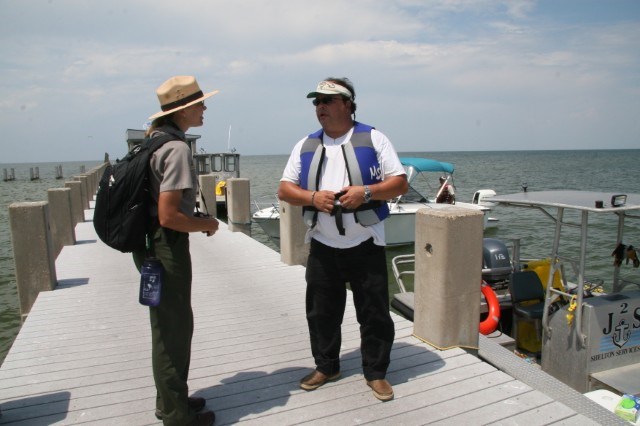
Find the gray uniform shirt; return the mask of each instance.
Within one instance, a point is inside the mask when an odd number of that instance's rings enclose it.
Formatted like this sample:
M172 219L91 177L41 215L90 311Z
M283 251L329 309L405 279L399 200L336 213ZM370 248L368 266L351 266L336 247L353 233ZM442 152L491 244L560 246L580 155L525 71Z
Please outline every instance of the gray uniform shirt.
M181 190L182 194L180 209L183 213L190 216L194 213L196 205L196 196L198 188L198 183L197 179L191 151L187 143L177 140L166 143L153 154L150 163L151 169L150 182L152 190L152 195L157 204L152 207L152 214L157 215L157 205L159 193L168 191Z

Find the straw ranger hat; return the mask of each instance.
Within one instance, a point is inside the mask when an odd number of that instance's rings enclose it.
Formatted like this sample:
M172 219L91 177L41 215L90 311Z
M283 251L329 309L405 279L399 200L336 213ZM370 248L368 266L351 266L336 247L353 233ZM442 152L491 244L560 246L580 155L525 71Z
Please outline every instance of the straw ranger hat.
M159 117L170 114L181 109L185 108L202 101L220 92L217 90L204 94L200 88L194 76L174 76L169 79L159 86L156 91L162 110L148 118L153 120Z

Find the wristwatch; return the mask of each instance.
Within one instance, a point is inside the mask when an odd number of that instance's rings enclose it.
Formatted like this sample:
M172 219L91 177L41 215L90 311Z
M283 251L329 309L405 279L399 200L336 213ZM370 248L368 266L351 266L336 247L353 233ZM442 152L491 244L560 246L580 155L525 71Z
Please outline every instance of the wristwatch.
M364 200L365 202L369 202L371 200L372 196L372 194L371 190L368 185L364 185Z

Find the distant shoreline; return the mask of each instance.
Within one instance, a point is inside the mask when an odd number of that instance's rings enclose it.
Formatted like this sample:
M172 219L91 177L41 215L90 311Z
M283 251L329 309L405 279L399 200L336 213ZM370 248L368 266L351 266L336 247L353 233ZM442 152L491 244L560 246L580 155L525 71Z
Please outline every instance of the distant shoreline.
M621 152L626 151L631 152L640 150L639 148L585 148L583 149L558 149L552 150L546 149L534 150L536 149L518 150L514 149L494 150L439 150L417 151L404 151L400 150L397 152L401 155L408 153L432 154L453 153L484 154L503 153L535 153L556 152L560 153L573 152L609 152L614 151ZM86 163L94 163L99 164L103 160L76 160L54 161L39 161L35 160L30 162L0 163L0 168L14 166L34 166L51 164ZM290 152L262 154L253 154L241 152L243 157L258 157L289 156Z

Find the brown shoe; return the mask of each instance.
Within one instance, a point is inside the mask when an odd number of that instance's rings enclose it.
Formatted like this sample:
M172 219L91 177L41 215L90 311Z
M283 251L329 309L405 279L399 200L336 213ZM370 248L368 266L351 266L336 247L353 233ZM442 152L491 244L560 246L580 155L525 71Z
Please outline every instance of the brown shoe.
M188 397L188 406L196 412L199 412L203 410L206 404L206 399L199 397ZM155 410L155 415L158 420L162 420L164 416L162 411L158 409Z
M325 384L326 382L335 380L339 378L341 374L338 372L330 376L328 376L321 372L316 370L305 377L300 381L300 387L305 390L309 391L314 390Z
M379 379L377 380L367 381L367 385L372 389L374 396L378 399L382 401L388 401L393 399L394 395L392 387L389 382L385 379Z
M215 419L215 413L212 411L206 411L198 414L197 415L196 419L189 423L188 426L213 426Z

